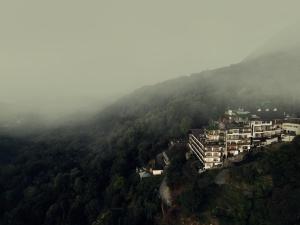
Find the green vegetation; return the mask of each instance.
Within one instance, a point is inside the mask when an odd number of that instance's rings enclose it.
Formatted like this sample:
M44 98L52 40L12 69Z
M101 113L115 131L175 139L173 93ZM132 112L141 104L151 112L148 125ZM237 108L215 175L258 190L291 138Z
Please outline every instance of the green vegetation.
M108 224L114 224L116 218L120 217L122 222L131 220L131 224L139 224L142 219L150 222L160 215L160 204L158 196L158 190L160 182L159 176L141 181L135 172L135 162L138 156L129 160L130 154L126 155L124 152L113 157L100 157L97 152L89 152L84 149L77 150L60 142L48 144L44 143L16 143L15 139L7 137L0 140L0 148L12 146L14 150L18 149L17 157L7 163L2 163L0 169L0 188L1 192L0 201L1 224L72 224ZM99 217L104 216L107 221L99 223Z
M208 223L212 223L217 220L219 224L230 225L234 224L241 225L266 225L299 224L300 202L300 175L299 171L300 167L300 136L291 144L282 145L280 148L275 147L262 152L256 152L249 154L247 159L241 164L229 169L229 176L225 185L218 185L214 183L215 176L211 173L217 173L221 170L207 172L201 175L193 182L186 185L185 191L181 194L178 200L183 216L197 216L198 220Z
M190 177L185 175L188 173L190 168L189 167L188 163L185 158L186 148L184 147L179 146L179 147L174 146L171 150L172 150L173 155L170 156L171 163L166 170L167 185L173 189L174 189L178 186L182 186L180 185L185 182Z

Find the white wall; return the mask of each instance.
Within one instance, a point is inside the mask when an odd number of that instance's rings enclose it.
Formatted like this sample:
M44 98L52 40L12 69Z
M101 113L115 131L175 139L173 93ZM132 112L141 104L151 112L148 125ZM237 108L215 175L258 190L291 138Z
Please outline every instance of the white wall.
M282 124L282 128L285 132L289 133L287 132L294 132L297 134L295 135L300 135L300 124L292 123L284 123Z

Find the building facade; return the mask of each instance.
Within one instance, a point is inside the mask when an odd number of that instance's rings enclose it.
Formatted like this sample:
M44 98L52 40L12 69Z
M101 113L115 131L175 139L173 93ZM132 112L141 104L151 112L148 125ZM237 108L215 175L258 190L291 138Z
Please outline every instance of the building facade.
M252 131L252 146L255 147L259 147L267 145L278 142L280 141L280 137L282 132L281 124L274 121L273 121L254 120L250 122L251 129Z
M215 128L207 129L200 129L190 130L188 145L189 148L203 164L205 169L208 169L222 166L225 158L236 156L246 151L250 151L252 148L265 146L282 141L292 141L296 135L300 135L300 119L281 119L266 121L261 119L255 115L251 115L250 112L240 109L236 110L227 110L222 118L218 121L214 121L213 126Z
M251 147L251 139L252 135L251 128L249 125L235 124L237 125L232 125L228 126L225 133L226 133L226 154L224 154L228 157L237 155L245 151L249 151Z
M286 142L290 142L296 137L294 136L300 135L300 120L298 117L297 119L293 119L285 120L282 124L282 141Z
M221 167L223 164L224 154L226 149L225 144L225 135L224 131L220 130L191 130L189 137L188 147L196 156L202 163L205 169L209 169L217 167Z

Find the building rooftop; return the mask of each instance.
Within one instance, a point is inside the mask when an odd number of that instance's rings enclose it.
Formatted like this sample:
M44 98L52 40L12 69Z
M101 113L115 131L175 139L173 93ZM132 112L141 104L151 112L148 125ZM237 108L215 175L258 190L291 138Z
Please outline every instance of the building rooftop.
M258 120L256 119L260 119L261 118L257 115L253 114L252 116L251 114L251 119Z
M291 123L300 124L300 118L287 118L282 121L285 123Z
M206 130L201 129L194 129L190 131L190 134L193 134L197 140L201 142L205 147L223 147L225 146L224 141L220 140L210 139L209 140L205 131Z

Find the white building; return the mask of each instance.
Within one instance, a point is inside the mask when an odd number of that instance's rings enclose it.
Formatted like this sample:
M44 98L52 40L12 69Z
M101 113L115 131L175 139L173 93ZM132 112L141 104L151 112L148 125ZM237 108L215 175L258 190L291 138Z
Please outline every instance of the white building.
M223 164L223 158L225 150L225 136L224 131L218 130L191 130L191 133L189 135L189 139L188 146L189 148L203 164L205 169L209 169L217 167L221 167Z
M234 156L245 151L249 151L251 148L251 140L252 134L251 127L248 125L244 125L232 124L227 126L226 133L226 156Z
M273 121L254 120L250 122L250 123L252 131L252 145L257 147L267 145L274 143L279 142L279 138L281 135L282 131L281 124L276 123Z
M203 164L205 169L208 169L222 166L225 157L236 156L243 152L251 150L254 147L261 147L273 144L281 141L292 141L296 135L300 135L300 119L281 119L269 121L265 121L255 115L251 115L250 112L241 109L237 110L227 110L222 118L218 121L213 123L214 127L219 127L214 129L206 129L202 130L200 129L190 130L188 145L189 148ZM277 108L271 111L277 111Z
M296 119L289 119L283 122L282 125L282 141L286 142L290 142L294 139L296 135L300 135L300 119L298 118Z

